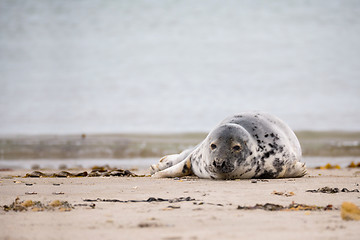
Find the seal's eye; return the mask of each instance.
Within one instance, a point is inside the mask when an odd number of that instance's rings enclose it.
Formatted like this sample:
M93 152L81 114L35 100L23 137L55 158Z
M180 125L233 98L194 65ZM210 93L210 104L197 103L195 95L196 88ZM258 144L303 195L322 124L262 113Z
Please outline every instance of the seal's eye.
M211 144L210 146L212 150L216 149L218 147L214 144Z
M234 151L238 151L242 148L238 145L235 145L233 148Z

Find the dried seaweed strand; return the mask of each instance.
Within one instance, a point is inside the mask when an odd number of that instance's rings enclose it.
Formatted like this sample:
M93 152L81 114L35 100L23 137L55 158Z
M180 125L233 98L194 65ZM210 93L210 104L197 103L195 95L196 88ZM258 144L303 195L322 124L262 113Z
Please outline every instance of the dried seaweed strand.
M240 206L240 205L236 208L239 210L254 210L259 209L267 211L320 211L337 210L337 208L335 208L330 204L326 206L308 205L304 204L300 204L292 202L292 203L287 206L284 206L276 204L271 203L261 204L257 204L254 206Z
M88 202L116 202L123 203L147 202L168 202L170 203L188 201L194 201L196 200L190 197L183 197L171 199L158 198L150 197L148 199L144 200L128 200L110 199L103 199L99 198L95 199L83 199L83 201Z

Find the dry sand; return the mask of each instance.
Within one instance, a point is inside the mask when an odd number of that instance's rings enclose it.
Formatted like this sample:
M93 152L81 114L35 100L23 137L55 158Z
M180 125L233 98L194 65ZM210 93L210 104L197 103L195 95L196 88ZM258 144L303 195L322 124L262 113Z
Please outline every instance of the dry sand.
M40 178L9 178L5 176L19 174L19 172L0 172L0 206L9 205L17 196L22 200L30 200L46 203L56 200L67 201L71 204L87 204L87 206L76 206L70 211L48 210L40 212L27 211L17 212L0 210L0 239L159 239L169 240L186 239L343 239L360 239L360 221L343 221L340 215L340 206L345 200L360 205L360 192L343 192L331 194L306 192L306 190L318 189L326 186L340 189L345 188L351 190L360 188L360 169L324 170L311 169L306 177L295 179L276 179L254 182L250 180L218 181L193 178L177 179L161 179L126 177ZM324 211L279 211L251 210L237 210L238 206L270 203L288 205L292 202L311 205L324 206L331 204L338 210ZM172 202L95 202L95 208L90 207L91 202L85 202L84 199L146 200L150 197L172 199L182 197L192 197L195 201ZM272 191L294 193L294 196L274 195ZM37 193L32 196L25 193ZM53 193L64 193L59 196Z

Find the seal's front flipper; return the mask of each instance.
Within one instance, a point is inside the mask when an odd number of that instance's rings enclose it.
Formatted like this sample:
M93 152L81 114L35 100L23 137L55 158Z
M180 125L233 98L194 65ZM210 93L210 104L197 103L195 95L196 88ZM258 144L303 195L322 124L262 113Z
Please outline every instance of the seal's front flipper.
M159 163L150 166L150 174L154 174L155 173L171 167L181 162L187 158L191 153L194 149L195 148L191 148L185 150L179 154L175 154L164 156L164 157L160 159Z
M190 156L173 166L158 172L157 172L151 176L157 178L164 178L181 177L189 175L192 173L191 166L191 160Z
M179 163L179 158L180 154L174 154L170 155L167 155L160 159L159 163L152 165L151 164L150 170L150 174L154 174L155 173L163 170Z

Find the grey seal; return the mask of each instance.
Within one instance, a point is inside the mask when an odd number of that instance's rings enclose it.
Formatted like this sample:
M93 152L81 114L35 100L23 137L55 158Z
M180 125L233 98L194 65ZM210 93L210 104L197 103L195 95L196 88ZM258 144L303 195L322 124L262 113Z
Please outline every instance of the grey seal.
M302 153L300 144L296 136L289 126L278 118L268 113L256 112L247 112L228 117L215 127L200 144L193 148L185 150L179 154L168 155L160 159L159 163L151 166L150 171L153 177L161 178L166 177L180 177L193 174L200 178L223 179L269 178L303 177L306 173L306 168L305 163L300 162Z

